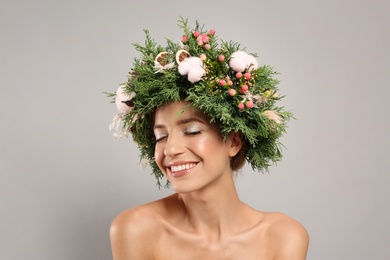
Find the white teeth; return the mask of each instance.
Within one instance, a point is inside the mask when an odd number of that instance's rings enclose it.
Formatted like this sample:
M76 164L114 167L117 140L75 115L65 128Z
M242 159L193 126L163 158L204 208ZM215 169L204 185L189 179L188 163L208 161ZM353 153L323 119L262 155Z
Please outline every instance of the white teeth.
M192 164L186 164L174 166L171 166L170 168L172 172L176 172L184 170L187 170L194 167L197 164L190 163Z

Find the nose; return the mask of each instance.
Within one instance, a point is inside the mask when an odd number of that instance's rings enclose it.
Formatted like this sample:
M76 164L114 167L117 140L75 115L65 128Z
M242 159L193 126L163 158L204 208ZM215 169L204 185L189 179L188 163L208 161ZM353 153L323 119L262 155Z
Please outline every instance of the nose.
M164 149L164 155L167 157L174 157L184 152L184 146L183 139L178 135L180 134L172 134L168 136L167 139Z

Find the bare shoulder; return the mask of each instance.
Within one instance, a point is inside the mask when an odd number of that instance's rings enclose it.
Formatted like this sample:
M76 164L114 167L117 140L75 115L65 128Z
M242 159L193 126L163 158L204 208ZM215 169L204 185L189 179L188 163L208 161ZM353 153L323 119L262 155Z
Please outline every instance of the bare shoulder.
M163 231L163 225L162 225L166 208L166 200L169 200L169 196L161 200L138 206L127 210L119 214L113 221L110 228L110 237L113 256L113 260L128 259L153 259L153 246Z
M280 213L267 213L264 220L266 221L268 226L267 231L270 241L275 241L273 246L275 249L275 259L303 260L307 258L306 257L309 241L309 236L307 230L299 222L288 216L284 214Z

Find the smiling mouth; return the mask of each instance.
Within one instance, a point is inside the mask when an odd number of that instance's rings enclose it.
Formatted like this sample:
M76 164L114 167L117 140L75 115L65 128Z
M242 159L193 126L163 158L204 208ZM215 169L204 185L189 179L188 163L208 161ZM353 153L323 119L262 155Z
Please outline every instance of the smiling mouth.
M187 163L189 164L184 164L180 165L170 166L169 168L172 173L176 173L184 170L188 170L196 166L196 164L194 163Z

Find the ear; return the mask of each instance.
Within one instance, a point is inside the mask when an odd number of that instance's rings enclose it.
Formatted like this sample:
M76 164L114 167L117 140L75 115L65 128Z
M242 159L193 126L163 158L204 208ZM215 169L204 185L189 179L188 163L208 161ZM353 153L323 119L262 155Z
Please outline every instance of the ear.
M241 149L242 147L242 143L241 134L237 132L232 132L228 135L229 143L229 155L230 157L234 157Z

